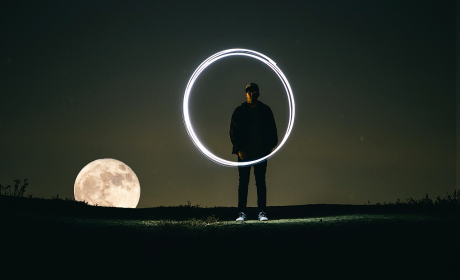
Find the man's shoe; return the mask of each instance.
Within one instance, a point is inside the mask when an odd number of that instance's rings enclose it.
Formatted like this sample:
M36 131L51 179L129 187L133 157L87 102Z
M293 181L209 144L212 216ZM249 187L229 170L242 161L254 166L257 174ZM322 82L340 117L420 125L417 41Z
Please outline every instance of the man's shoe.
M239 222L240 221L242 222L247 220L246 215L242 212L240 212L239 215L239 217L235 220Z
M260 212L258 216L259 221L268 221L268 219L265 212Z

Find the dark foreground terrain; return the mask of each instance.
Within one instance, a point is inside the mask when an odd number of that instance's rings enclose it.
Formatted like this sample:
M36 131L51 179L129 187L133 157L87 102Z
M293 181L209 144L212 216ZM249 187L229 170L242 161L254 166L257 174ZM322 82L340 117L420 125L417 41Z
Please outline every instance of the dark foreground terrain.
M35 279L41 276L52 278L125 278L176 279L180 278L253 279L297 278L304 279L363 277L370 279L456 279L460 273L460 230L458 216L448 211L432 212L417 208L375 205L316 205L268 207L270 222L258 223L256 209L250 209L248 215L250 221L243 223L234 222L237 209L229 207L203 208L191 206L126 209L94 207L73 201L34 199L0 196L0 273L1 279Z

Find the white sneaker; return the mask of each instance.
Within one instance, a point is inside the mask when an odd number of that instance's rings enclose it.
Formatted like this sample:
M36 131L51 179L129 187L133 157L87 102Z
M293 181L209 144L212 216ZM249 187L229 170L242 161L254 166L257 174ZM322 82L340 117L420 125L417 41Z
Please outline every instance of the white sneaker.
M239 215L239 217L235 220L239 222L240 221L242 222L247 220L247 219L246 215L242 212L240 212Z
M258 216L259 221L268 221L268 219L265 212L260 212Z

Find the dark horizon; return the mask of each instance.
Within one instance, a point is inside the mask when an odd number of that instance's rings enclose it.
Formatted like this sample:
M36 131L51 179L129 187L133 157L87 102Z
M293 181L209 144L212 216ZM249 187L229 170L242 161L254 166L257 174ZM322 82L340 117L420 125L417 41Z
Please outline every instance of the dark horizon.
M457 97L456 46L458 38L455 1L436 2L432 1L377 2L263 1L220 3L208 2L128 3L121 1L81 1L69 3L25 1L6 5L1 17L4 40L0 65L2 80L0 87L0 185L13 185L13 179L29 179L27 192L39 197L73 197L74 180L85 165L99 158L112 158L122 161L133 169L140 181L141 195L138 207L196 204L203 206L237 206L238 170L216 165L201 154L189 138L182 122L182 98L190 75L205 58L224 49L245 48L260 52L273 59L286 75L292 87L296 104L296 118L292 134L283 148L267 163L267 205L342 204L358 204L395 201L396 199L442 196L460 186L459 165ZM228 134L230 118L234 108L244 101L244 86L253 81L260 85L260 100L272 108L277 122L279 138L283 137L287 124L287 102L281 83L270 69L258 61L236 57L220 60L205 70L194 86L190 105L192 119L200 139L219 157L235 161ZM254 179L251 173L248 206L256 206Z

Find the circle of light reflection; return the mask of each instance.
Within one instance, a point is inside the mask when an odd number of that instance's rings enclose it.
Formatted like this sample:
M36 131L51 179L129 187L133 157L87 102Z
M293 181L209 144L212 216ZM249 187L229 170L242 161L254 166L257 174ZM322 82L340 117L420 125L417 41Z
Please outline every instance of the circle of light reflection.
M256 164L264 161L273 156L286 142L292 130L295 117L295 106L293 94L291 87L284 73L279 69L274 61L268 57L260 53L246 49L229 49L217 53L211 56L201 63L192 75L188 83L184 94L183 105L183 121L189 136L194 144L199 150L202 153L211 160L221 165L229 167L247 166ZM189 99L192 88L196 80L199 76L208 66L222 58L231 56L244 56L256 59L264 63L268 66L275 72L282 82L287 94L289 109L289 120L286 132L284 137L280 143L270 154L256 160L241 162L236 162L230 161L217 157L212 153L201 143L193 129L190 119L189 110Z

